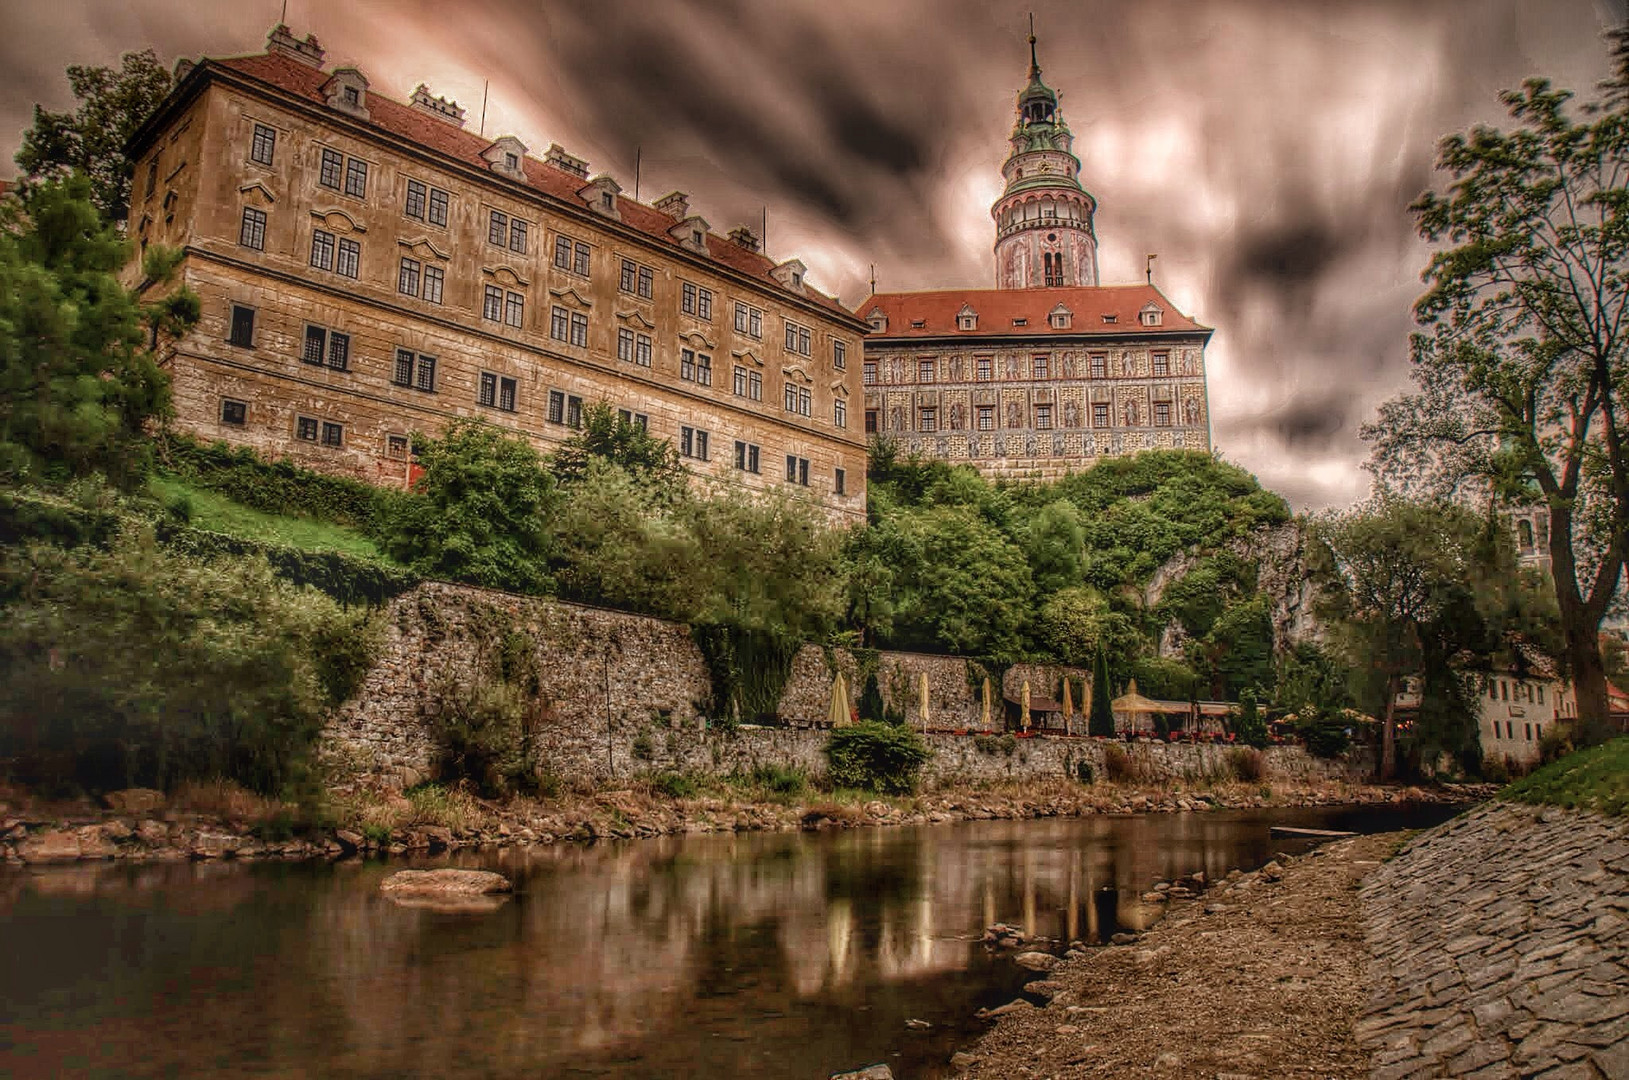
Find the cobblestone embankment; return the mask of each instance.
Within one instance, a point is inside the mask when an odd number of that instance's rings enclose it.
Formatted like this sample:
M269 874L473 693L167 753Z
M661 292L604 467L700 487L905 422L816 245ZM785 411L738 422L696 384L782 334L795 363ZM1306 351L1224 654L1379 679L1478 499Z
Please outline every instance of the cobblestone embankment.
M1371 1080L1442 1077L1488 1080L1629 1080L1629 821L1558 809L1492 802L1419 837L1366 879L1360 893L1369 952L1372 998L1354 1033L1372 1056Z

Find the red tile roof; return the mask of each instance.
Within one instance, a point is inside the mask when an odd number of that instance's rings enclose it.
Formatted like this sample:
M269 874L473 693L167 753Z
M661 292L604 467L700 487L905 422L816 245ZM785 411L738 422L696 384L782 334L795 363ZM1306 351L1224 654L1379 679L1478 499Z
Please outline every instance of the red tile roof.
M445 155L485 171L490 167L480 153L494 141L402 103L389 99L370 89L367 94L368 122L392 136ZM276 52L206 61L313 103L327 104L322 91L332 74ZM526 180L535 189L572 204L586 206L586 200L576 193L588 183L573 173L527 155L523 161ZM712 259L738 272L762 279L778 290L784 288L768 273L777 264L765 255L749 251L730 240L710 233L706 241ZM656 242L678 248L680 243L668 232L680 219L624 196L619 196L620 221ZM807 287L803 294L812 301L845 316L850 314L836 299Z
M950 335L972 337L1029 334L1118 335L1181 332L1211 332L1181 312L1152 284L1014 289L964 289L875 294L856 306L856 315L867 320L879 309L888 319L886 331L873 332L873 337L924 337ZM1051 328L1048 316L1060 303L1072 313L1072 326L1065 331ZM1163 310L1161 325L1153 327L1141 325L1140 311L1152 301ZM957 316L965 305L978 315L976 330L965 331L957 329ZM1014 318L1027 320L1024 326L1013 326ZM1113 316L1114 322L1106 322L1104 316Z

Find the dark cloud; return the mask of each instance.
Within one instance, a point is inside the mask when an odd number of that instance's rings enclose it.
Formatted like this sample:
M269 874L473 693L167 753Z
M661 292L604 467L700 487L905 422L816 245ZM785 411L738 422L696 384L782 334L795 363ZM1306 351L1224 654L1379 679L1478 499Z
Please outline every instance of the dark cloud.
M637 152L644 199L680 187L717 229L769 215L772 254L804 257L820 284L857 304L873 263L885 289L990 284L993 231L988 212L1027 61L1026 12L1035 10L1046 80L1059 90L1098 210L1104 280L1140 280L1145 253L1159 252L1158 281L1182 307L1213 327L1211 398L1216 445L1302 506L1344 501L1362 493L1360 425L1378 403L1406 385L1410 308L1426 256L1405 208L1432 180L1433 147L1444 133L1504 118L1495 93L1536 72L1587 91L1603 72L1602 19L1623 16L1623 0L1222 0L1083 5L1073 0L992 6L987 0L596 0L595 4L365 0L342 5L290 0L290 24L318 33L334 60L362 66L379 90L403 96L420 78L473 106L490 79L493 123L539 149L556 140L631 187ZM63 0L9 5L0 58L0 152L12 152L34 101L65 107L67 63L114 63L122 50L152 46L165 58L260 49L269 8L170 0Z

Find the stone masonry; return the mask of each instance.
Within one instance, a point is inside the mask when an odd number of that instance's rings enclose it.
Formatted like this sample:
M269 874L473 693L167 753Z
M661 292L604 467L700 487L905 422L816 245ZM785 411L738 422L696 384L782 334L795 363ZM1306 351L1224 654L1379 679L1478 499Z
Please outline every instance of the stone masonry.
M349 771L390 785L409 786L434 775L438 750L429 719L449 695L469 693L495 680L502 635L520 633L533 649L539 689L528 707L539 755L563 782L586 785L639 773L670 769L722 773L771 763L821 773L834 666L844 672L851 704L858 699L860 660L848 651L806 646L796 658L777 710L778 726L744 725L734 734L709 725L704 713L712 692L705 662L686 626L637 615L462 586L426 582L388 607L381 656L356 696L335 712L326 730L326 752ZM921 675L928 676L933 756L926 773L932 781L970 781L1076 775L1083 760L1101 776L1103 743L1089 739L979 737L981 668L960 657L884 652L874 658L884 702L902 709L910 726L919 728L918 688ZM1228 747L1146 743L1128 748L1139 775L1196 780L1228 773ZM1268 772L1284 780L1363 779L1373 768L1365 758L1324 762L1295 747L1276 747L1266 751ZM1027 666L1005 672L1006 695L1016 697L1023 678L1040 695L1063 673L1062 668ZM999 734L1004 718L993 710L991 725Z
M1629 1077L1629 821L1570 811L1492 802L1420 837L1370 876L1361 890L1373 996L1355 1031L1373 1058L1372 1080L1436 1077L1473 1077L1477 1080L1622 1080Z

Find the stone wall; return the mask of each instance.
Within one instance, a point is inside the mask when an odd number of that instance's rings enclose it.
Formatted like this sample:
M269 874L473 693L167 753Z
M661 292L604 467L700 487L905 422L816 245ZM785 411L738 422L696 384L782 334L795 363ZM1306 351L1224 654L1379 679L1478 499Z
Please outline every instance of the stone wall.
M712 692L705 663L686 626L625 613L444 583L426 583L388 607L382 656L355 698L337 710L326 731L325 750L331 760L351 772L393 785L410 785L435 774L438 751L430 719L445 703L495 683L505 636L529 649L539 685L528 714L541 759L566 783L585 785L647 771L672 769L719 773L773 763L821 773L834 666L846 675L851 705L858 700L867 663L874 665L885 704L902 709L910 726L920 728L919 679L928 676L932 758L926 775L936 781L1072 775L1083 759L1101 777L1103 744L1090 739L978 737L983 669L963 658L910 653L859 654L807 646L796 656L776 713L782 726L743 725L733 733L710 727L704 713ZM1225 775L1227 747L1139 742L1130 746L1134 763L1147 778ZM1372 769L1367 761L1323 762L1294 747L1268 749L1269 771L1277 777L1359 779ZM1002 684L1013 699L1026 678L1035 694L1050 694L1064 668L1025 664L1008 669ZM996 732L1005 726L999 701L990 720Z

